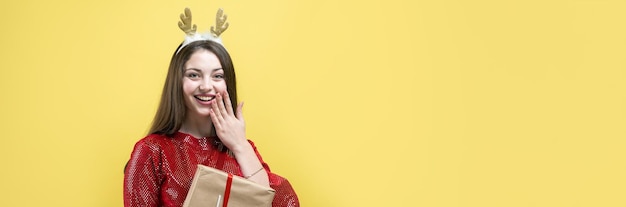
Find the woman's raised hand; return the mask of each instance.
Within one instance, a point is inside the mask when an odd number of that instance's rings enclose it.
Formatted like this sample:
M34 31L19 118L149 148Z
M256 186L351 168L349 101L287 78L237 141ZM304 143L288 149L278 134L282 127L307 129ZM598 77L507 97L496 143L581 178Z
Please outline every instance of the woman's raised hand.
M233 110L229 95L226 91L222 94L216 94L216 101L212 103L210 115L218 137L227 148L234 153L236 159L241 169L242 176L246 176L247 179L262 185L269 187L269 180L268 175L253 148L247 140L245 132L245 125L242 111L243 103L238 104L236 113Z
M232 107L232 104L228 92L224 92L222 96L219 92L216 96L216 101L211 104L211 108L210 115L218 137L227 148L236 153L241 148L248 144L245 132L245 124L242 111L243 103L239 103L237 106L236 114Z

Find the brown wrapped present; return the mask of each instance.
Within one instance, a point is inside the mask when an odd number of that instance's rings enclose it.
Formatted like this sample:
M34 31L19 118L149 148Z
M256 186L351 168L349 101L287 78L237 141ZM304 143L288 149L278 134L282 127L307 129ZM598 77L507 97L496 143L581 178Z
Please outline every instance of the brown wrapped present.
M263 207L271 207L275 192L272 188L266 187L253 182L241 177L210 167L202 165L198 165L197 169L192 182L190 189L182 207L225 207L229 206L236 207L258 206Z

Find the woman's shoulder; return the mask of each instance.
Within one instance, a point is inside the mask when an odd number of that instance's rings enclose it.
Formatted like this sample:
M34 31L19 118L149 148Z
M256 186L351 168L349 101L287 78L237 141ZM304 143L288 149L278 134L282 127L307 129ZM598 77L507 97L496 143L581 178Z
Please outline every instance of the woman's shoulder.
M172 137L166 136L168 135L156 134L149 134L136 142L135 147L147 148L152 149L158 149L172 141Z
M137 143L140 143L153 144L161 142L166 141L171 138L166 135L158 134L149 134L144 137L140 139Z

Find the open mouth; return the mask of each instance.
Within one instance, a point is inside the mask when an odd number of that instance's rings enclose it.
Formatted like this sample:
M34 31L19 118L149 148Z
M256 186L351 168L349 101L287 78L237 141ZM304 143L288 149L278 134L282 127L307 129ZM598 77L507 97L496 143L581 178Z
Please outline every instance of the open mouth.
M213 100L216 97L214 96L194 96L196 99L201 101L206 102Z

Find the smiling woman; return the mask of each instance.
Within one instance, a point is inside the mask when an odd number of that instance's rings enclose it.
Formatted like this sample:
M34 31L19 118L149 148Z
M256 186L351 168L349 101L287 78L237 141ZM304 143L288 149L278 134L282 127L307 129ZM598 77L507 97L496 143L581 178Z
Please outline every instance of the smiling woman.
M197 165L209 166L244 178L263 186L272 187L276 192L272 205L290 207L299 206L297 195L287 180L271 172L269 166L262 159L253 142L247 139L245 132L245 125L242 113L242 104L235 105L237 100L235 71L230 56L217 38L222 31L214 32L215 36L208 38L196 36L195 31L189 31L191 18L191 13L187 9L181 19L183 23L181 27L188 35L184 43L180 45L171 60L160 103L149 134L137 142L129 160L124 177L124 206L182 206L190 189Z
M207 50L201 50L195 51L185 65L183 84L184 98L187 109L193 110L197 113L188 113L187 116L192 116L196 114L201 116L199 118L209 115L211 107L206 107L212 105L217 94L224 94L226 91L226 84L224 80L224 71L221 66L219 60L215 54Z
M209 69L220 69L223 80L218 88L222 92L226 91L230 96L231 103L237 103L236 78L233 65L230 56L223 46L213 41L197 41L185 46L172 56L172 60L170 64L159 107L152 126L150 130L151 133L161 133L169 135L173 135L182 125L190 103L192 102L185 97L187 92L182 89L191 86L191 82L200 84L204 81L208 81L203 84L211 84L210 86L204 85L199 85L197 90L209 90L214 97L217 89L208 87L217 87L216 81L212 78L202 76L203 72L208 76L214 73ZM170 117L175 117L170 122ZM197 88L191 88L188 90L194 90ZM235 105L231 104L231 107L235 108Z

